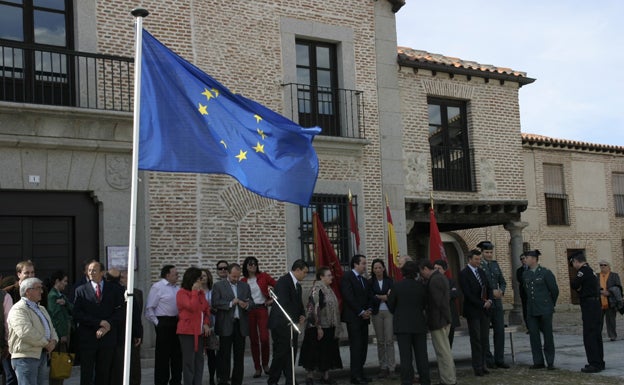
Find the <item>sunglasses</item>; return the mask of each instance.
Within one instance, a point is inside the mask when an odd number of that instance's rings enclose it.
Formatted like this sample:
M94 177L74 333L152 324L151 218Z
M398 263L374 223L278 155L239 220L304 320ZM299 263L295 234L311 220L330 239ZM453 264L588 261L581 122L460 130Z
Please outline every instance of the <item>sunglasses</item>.
M229 269L226 267L218 267L217 269L221 271Z
M598 265L602 267L609 266L607 264L600 264Z
M248 266L257 266L257 263L255 262L250 262L249 261Z

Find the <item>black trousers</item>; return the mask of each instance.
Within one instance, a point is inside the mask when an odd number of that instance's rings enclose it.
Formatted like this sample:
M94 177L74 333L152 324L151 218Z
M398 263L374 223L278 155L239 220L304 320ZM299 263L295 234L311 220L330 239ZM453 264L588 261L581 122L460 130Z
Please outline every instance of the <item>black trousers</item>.
M243 380L244 370L244 361L245 337L241 335L239 321L235 319L233 326L233 333L229 336L219 336L219 350L217 353L217 358L218 366L217 371L218 383L225 384L231 379L231 385L241 385ZM232 359L233 352L233 366L231 365Z
M94 349L81 349L80 381L80 385L92 385L95 377L95 385L113 385L116 381L113 377L113 362L115 354L115 346L111 347Z
M597 368L601 368L605 366L604 359L603 344L601 332L601 304L599 299L582 299L580 305L582 314L583 330L583 341L587 358L589 364Z
M412 363L412 357L415 356L416 366L418 371L420 384L427 385L431 384L429 364L427 349L427 333L396 333L401 365L400 364L401 384L412 384L414 375L414 369Z
M483 312L480 317L467 319L467 324L468 324L471 348L472 365L474 370L482 370L485 366L487 349L489 342L489 317Z
M273 355L269 371L268 384L277 384L282 374L284 375L286 380L285 385L293 385L292 378L292 361L296 360L297 350L297 343L298 333L295 332L292 341L290 326L284 325L283 327L271 329L271 332L273 344ZM291 356L291 345L294 350L294 360Z
M154 378L155 385L181 385L182 379L182 355L179 340L176 333L177 323L177 317L158 317L159 322L156 328L155 361Z
M359 379L364 377L363 368L366 361L368 348L368 323L364 320L360 320L353 322L348 322L347 325L348 338L350 347L350 375L352 379Z

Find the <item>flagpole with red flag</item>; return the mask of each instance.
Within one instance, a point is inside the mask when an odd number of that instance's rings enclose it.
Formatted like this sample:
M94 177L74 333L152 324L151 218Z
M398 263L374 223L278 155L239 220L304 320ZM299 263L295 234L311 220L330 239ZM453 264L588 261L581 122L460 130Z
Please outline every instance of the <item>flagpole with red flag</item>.
M396 280L400 280L403 278L400 270L398 267L399 251L397 239L396 234L394 227L390 210L387 195L386 198L386 209L388 232L388 274Z
M352 203L352 196L351 191L349 188L348 200L349 214L350 232L350 236L353 255L360 253L360 238L358 226L357 222Z
M336 255L335 250L328 236L318 215L315 211L313 214L313 234L314 242L315 264L316 269L322 266L328 267L332 273L333 279L331 286L338 300L340 308L342 308L342 298L340 290L340 284L343 274L343 269Z
M431 194L430 199L430 230L429 249L429 253L430 261L434 262L441 259L448 263L447 257L445 252L444 247L438 227L435 215L434 208L433 194ZM446 270L445 275L449 278L453 277L451 273L450 268Z

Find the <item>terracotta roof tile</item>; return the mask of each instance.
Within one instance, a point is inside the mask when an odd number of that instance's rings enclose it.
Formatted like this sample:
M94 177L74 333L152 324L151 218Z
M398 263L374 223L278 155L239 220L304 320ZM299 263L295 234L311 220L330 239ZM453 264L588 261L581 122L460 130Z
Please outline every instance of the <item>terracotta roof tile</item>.
M598 152L619 153L624 155L624 146L620 146L603 144L598 144L580 141L556 138L536 134L522 133L522 143L524 144L557 148L565 148L579 150L584 150Z
M493 65L477 63L476 61L463 60L459 58L432 53L421 50L417 50L407 47L397 47L399 64L408 65L413 65L414 67L425 66L434 66L441 71L447 70L451 73L457 72L453 69L462 69L469 72L476 71L473 75L478 76L500 78L504 77L508 80L515 80L523 84L533 83L534 79L528 78L526 73L508 68L504 67L498 67Z

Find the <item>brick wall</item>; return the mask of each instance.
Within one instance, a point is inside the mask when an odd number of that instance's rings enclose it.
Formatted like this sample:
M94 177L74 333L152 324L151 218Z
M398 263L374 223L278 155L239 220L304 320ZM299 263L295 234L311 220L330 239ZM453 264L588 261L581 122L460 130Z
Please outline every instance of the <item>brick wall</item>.
M359 159L325 151L320 156L320 181L354 181L362 183L365 217L361 219L359 226L365 229L367 250L370 255L383 255L385 248L378 124L374 32L374 2L370 0L305 0L294 2L271 0L228 1L216 0L208 3L197 1L141 1L111 0L97 3L98 50L102 53L132 56L134 38L133 19L128 13L133 7L140 6L151 11L143 24L157 39L234 91L253 99L278 112L284 112L282 55L280 39L280 21L283 17L323 23L352 29L354 37L356 89L364 91L366 138L368 142ZM149 245L152 262L150 276L155 280L164 262L177 264L182 270L192 264L213 268L217 259L241 260L250 255L258 257L264 270L276 275L288 270L285 205L278 202L264 202L249 206L249 201L258 198L236 186L236 181L226 176L149 173Z

